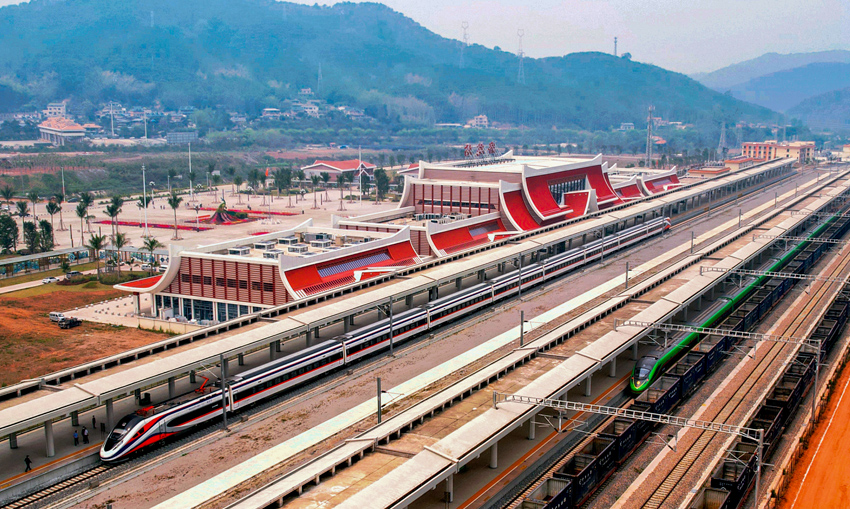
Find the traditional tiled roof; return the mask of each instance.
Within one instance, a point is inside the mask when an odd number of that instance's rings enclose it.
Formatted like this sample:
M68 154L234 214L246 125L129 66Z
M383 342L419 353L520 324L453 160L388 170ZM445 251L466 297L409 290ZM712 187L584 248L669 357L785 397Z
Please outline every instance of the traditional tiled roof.
M84 127L69 119L61 117L53 117L55 118L50 118L39 124L39 128L56 130L61 131L79 131L84 130Z

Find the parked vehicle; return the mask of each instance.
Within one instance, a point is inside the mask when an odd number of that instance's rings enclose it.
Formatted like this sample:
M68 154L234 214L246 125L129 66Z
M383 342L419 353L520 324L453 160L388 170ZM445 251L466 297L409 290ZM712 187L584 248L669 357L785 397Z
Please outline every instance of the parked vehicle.
M46 277L48 278L44 278L42 281L43 284L47 284L54 283L59 281L59 278L55 277Z
M71 279L74 277L82 276L82 273L78 271L68 271L70 272L66 273L66 279Z
M59 322L61 320L65 318L64 314L60 312L50 312L49 315L50 320L55 322Z
M82 320L78 318L74 317L64 317L58 321L59 327L63 329L69 329L78 326L82 324Z

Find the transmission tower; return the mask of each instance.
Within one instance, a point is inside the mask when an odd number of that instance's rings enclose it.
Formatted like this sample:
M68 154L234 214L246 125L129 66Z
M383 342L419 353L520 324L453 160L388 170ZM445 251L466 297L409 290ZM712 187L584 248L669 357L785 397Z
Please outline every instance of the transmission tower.
M524 30L520 28L517 32L519 41L519 49L518 53L519 59L518 76L517 81L521 84L525 84L525 78L523 60L524 62L524 55L522 47L522 39L524 35Z
M618 39L615 35L614 40L614 56L616 57L618 56L618 52L617 47Z
M465 67L464 55L466 46L468 46L469 42L468 32L467 32L469 25L468 21L463 21L461 25L463 30L463 38L461 43L460 58L460 69Z
M645 167L651 167L652 151L652 140L653 118L654 106L650 105L648 109L647 133L646 150L646 156Z
M743 148L742 131L742 127L743 127L742 123L738 122L736 125L736 144L742 148Z
M726 126L725 122L722 122L719 142L717 152L718 156L722 156L723 152L727 147L726 142Z
M322 89L322 81L323 83L322 70L321 64L320 62L318 66L317 87L317 94L320 94Z

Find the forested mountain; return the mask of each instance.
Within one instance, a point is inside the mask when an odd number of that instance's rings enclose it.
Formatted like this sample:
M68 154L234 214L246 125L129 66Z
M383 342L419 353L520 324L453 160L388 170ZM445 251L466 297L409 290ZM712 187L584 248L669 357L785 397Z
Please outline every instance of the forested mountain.
M850 63L850 51L842 50L832 50L819 52L786 54L768 53L756 58L728 66L709 73L698 73L691 76L710 88L723 92L735 86L766 75L805 66L816 63L832 62L845 63Z
M518 56L474 44L463 49L464 68L460 67L461 43L436 35L405 16L379 4L338 4L332 7L296 5L270 0L36 0L0 9L0 108L7 110L69 98L85 113L104 101L115 100L128 104L159 104L168 109L189 105L255 113L266 107L278 107L308 86L329 103L359 106L383 122L460 122L482 112L493 120L518 124L606 129L626 121L644 126L649 103L665 118L692 123L775 119L774 113L711 90L684 75L602 53L584 53L524 61L526 84L517 83ZM317 86L320 67L323 84Z
M808 65L765 75L735 86L730 89L734 97L779 111L785 111L806 99L826 92L850 86L850 63L814 63Z
M802 120L812 127L840 132L845 134L850 133L850 87L839 90L835 90L809 98L790 109L788 113Z

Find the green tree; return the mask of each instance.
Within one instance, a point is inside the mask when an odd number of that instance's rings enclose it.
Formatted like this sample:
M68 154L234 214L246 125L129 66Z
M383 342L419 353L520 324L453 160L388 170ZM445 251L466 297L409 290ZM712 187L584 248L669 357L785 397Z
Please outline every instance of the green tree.
M27 202L23 201L17 201L16 204L16 211L18 216L22 218L22 223L24 222L24 218L29 215L29 210Z
M327 192L328 188L328 184L331 178L330 174L327 172L321 172L320 175L325 191L325 197L327 201L328 196Z
M84 230L84 221L88 216L88 212L87 208L81 200L77 205L75 209L75 214L79 217L81 226L81 240L82 238L82 234Z
M152 276L153 267L155 262L154 254L153 254L155 250L163 246L156 238L152 237L147 237L143 242L142 248L148 251L150 255L151 260L149 272Z
M241 204L241 194L239 191L240 186L243 184L243 179L240 175L236 175L233 179L233 183L235 187L237 195L238 203Z
M36 205L39 200L39 197L37 192L33 190L34 191L30 191L27 195L28 200L32 203L32 210L33 218L35 218L37 212L36 211Z
M38 248L40 243L39 234L35 222L25 222L23 225L23 242L30 255L38 252Z
M86 248L90 250L92 256L96 262L97 279L100 280L100 258L99 254L106 244L106 235L101 235L91 234L89 241L85 245Z
M19 234L19 228L15 220L9 214L0 215L0 248L4 253L18 250L17 249L17 242Z
M121 273L121 249L129 245L129 240L124 233L117 233L114 238L113 245L116 255L116 263L118 270L118 276L120 281Z
M177 224L177 220L176 211L180 205L183 200L184 199L175 193L177 192L172 192L172 193L167 200L168 205L172 208L174 216L174 228L175 232L174 235L173 240L179 239Z
M39 221L39 233L38 237L39 243L39 250L42 252L47 252L53 249L55 242L53 228L52 224L46 220L43 219Z
M337 176L336 180L340 191L340 205L338 210L345 210L344 201L344 186L348 179L348 175L344 172L340 172Z
M67 258L68 257L62 257L60 264L60 269L63 273L67 275L71 268L71 266Z
M374 175L375 185L377 193L377 200L381 201L388 191L389 189L390 180L387 174L386 170L378 168L374 171Z
M56 228L53 228L54 224L53 223L55 214L61 211L61 206L56 203L56 202L52 200L46 203L46 211L50 216L51 229L53 230ZM61 225L61 219L60 221L60 227ZM54 242L55 244L55 237Z
M316 189L320 180L321 180L319 176L313 173L310 177L311 182L312 182L314 198L314 209L318 208L317 202Z
M14 189L9 185L4 185L0 190L0 195L3 199L7 205L11 205L13 201L14 195Z
M60 231L64 230L64 224L62 214L62 204L65 200L65 195L61 193L57 193L53 195L53 200L58 207L58 212L60 216Z

